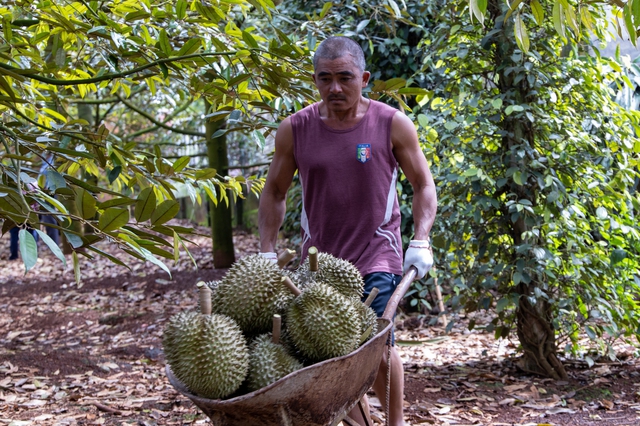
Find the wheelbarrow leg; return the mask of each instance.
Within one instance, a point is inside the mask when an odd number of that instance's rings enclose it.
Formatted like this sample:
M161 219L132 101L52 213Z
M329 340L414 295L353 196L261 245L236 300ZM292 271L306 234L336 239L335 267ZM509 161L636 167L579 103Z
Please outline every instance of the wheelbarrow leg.
M364 426L373 426L373 423L370 417L368 404L365 399L367 395L364 395L357 403L358 411L354 408L353 412L357 412L361 415L364 422ZM341 421L348 426L361 426L361 424L347 415Z

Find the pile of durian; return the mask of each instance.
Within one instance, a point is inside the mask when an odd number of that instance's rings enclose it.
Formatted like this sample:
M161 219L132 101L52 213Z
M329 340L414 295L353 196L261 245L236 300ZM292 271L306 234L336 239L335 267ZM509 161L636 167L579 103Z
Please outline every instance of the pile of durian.
M208 283L199 282L200 300L199 312L181 312L170 319L164 330L163 345L166 360L175 376L194 394L208 399L224 399L260 389L305 366L328 359L349 354L377 333L377 315L369 306L376 294L372 292L366 302L361 302L364 282L357 268L349 262L318 251L312 247L306 260L297 270L286 270L281 268L293 258L293 252L284 253L277 265L259 255L249 255L239 260L230 268L221 281Z

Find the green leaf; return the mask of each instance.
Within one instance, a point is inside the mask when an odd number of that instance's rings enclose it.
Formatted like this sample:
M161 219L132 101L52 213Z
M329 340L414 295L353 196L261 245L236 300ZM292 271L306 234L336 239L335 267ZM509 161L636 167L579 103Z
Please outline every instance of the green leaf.
M623 261L623 260L627 258L627 254L626 250L622 249L614 249L611 254L610 257L610 262L612 266L617 264Z
M160 225L170 220L176 216L180 209L179 201L174 200L166 200L158 205L153 212L150 219L152 225Z
M419 114L417 117L418 122L420 125L421 126L426 129L429 127L429 120L427 116L423 114Z
M396 90L402 88L406 85L406 80L401 78L391 78L393 79L386 80L385 83L385 90L390 91Z
M245 42L248 46L252 48L257 49L259 46L257 42L253 36L248 32L244 30L242 32L242 37Z
M63 176L54 169L47 169L44 173L46 177L45 181L46 183L46 189L50 190L55 192L58 188L66 188L67 186Z
M109 183L113 183L119 176L121 172L122 168L121 166L115 166L110 172L109 170L108 177Z
M524 184L524 180L522 178L522 173L519 169L518 171L513 173L513 181L519 185L523 185Z
M523 276L521 272L515 272L513 275L513 281L514 285L518 285L519 283L523 281Z
M609 215L608 214L608 210L601 206L596 209L596 215L598 219L603 220L607 219Z
M484 13L480 7L483 3L486 11L486 4L487 4L486 0L470 0L469 4L470 8L470 14L472 21L474 16L482 26L484 22Z
M190 157L188 156L183 156L178 159L174 162L172 166L173 170L177 173L181 171L188 165L190 161Z
M401 18L401 12L397 4L394 0L386 0L393 11L396 18Z
M520 13L518 13L515 18L514 33L515 33L516 41L519 47L523 52L528 53L530 44L528 33L525 25L524 24Z
M134 212L134 216L137 222L143 222L149 219L156 207L156 200L157 200L155 192L153 188L149 187L142 190L137 199Z
M158 43L161 51L167 55L167 57L171 55L173 50L171 46L171 44L166 31L163 27L160 31Z
M581 7L580 10L580 18L583 24L588 30L592 31L594 30L593 23L593 18L590 11L589 11L587 7ZM639 0L635 0L636 2Z
M504 19L505 19L505 21L510 17L512 13L516 11L516 10L523 0L516 0L511 4L509 6L509 10L506 15ZM485 6L485 12L486 10L486 4Z
M321 19L325 17L329 10L332 8L333 4L332 2L325 2L319 16L320 16Z
M84 219L89 219L93 218L97 210L96 203L96 199L86 190L82 188L76 188L76 194L75 203L78 210L79 215Z
M542 6L538 0L531 0L530 4L532 11L532 13L536 22L538 25L542 25L544 21L544 10Z
M508 297L504 297L499 300L498 301L496 304L496 312L499 313L503 311L505 309L510 305L510 300Z
M357 26L356 29L356 33L360 33L369 23L370 21L369 19L365 19L361 21L360 21Z
M66 259L62 251L58 245L48 236L46 232L36 229L39 236L50 249L55 256L62 261L64 266L66 266Z
M202 39L199 37L193 37L188 40L182 47L178 52L177 56L183 56L192 54L199 50L202 46Z
M634 46L636 43L636 30L633 21L633 1L628 1L623 13L624 17L625 26L630 37L630 41Z
M119 228L128 223L129 219L129 212L127 209L113 208L109 208L100 216L99 223L99 228L104 232L110 232L115 230Z
M120 197L118 198L114 198L101 203L98 203L99 208L102 209L106 209L112 207L122 206L135 204L136 200L131 198L125 197Z
M579 29L577 18L574 9L571 5L569 5L565 8L565 12L566 20L568 25L572 30L575 35L579 38L580 34L580 27Z
M559 1L554 3L553 10L553 23L557 33L562 37L566 39L565 25L564 20L565 22L565 17L564 8Z
M84 243L81 237L71 232L66 231L62 231L67 241L73 248L77 248L81 247Z
M25 268L25 274L36 265L38 257L37 249L37 245L36 241L31 233L25 229L20 229L19 234L19 248L20 252Z
M179 20L183 20L185 18L186 14L187 6L187 2L184 0L178 0L175 5L176 16Z

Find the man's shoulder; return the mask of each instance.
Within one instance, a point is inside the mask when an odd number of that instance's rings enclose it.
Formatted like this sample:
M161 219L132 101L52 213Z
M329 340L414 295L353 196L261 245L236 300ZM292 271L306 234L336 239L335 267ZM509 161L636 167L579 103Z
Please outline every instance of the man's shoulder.
M288 117L292 118L305 117L310 117L314 115L316 110L317 110L317 106L320 102L316 102L309 105L295 112Z
M374 109L376 109L381 112L392 116L399 111L398 109L382 102L376 100L370 99L371 105Z

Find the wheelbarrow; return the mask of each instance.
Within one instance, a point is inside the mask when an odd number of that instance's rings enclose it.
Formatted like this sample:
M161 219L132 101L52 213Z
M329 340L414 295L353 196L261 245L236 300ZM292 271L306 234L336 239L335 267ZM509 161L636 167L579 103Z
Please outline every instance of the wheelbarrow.
M378 333L352 353L320 362L298 370L259 390L229 399L206 399L193 394L174 376L168 364L166 368L166 375L175 389L188 398L217 426L334 426L341 422L372 386L377 374L382 355L392 328L393 317L399 303L415 278L417 270L412 266L401 280L388 303L382 317L378 319Z

